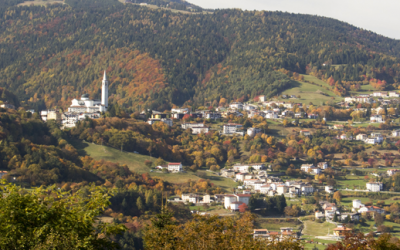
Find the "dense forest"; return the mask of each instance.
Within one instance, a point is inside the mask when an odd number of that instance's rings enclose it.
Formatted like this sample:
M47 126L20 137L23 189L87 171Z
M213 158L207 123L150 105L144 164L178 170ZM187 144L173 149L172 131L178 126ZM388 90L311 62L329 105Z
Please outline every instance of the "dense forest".
M273 96L289 86L290 79L278 69L284 69L292 72L313 74L329 83L338 95L343 95L349 89L360 83L373 85L377 89L390 89L399 87L400 42L355 27L333 19L315 16L262 11L218 10L211 14L186 14L151 8L110 0L66 0L66 5L36 6L16 6L20 1L5 1L0 8L0 85L15 93L24 105L39 109L43 108L66 107L73 98L77 98L83 93L89 93L92 98L100 98L101 71L107 69L110 83L110 102L134 109L151 108L164 110L174 105L202 105L225 98L229 101L249 99L261 94Z

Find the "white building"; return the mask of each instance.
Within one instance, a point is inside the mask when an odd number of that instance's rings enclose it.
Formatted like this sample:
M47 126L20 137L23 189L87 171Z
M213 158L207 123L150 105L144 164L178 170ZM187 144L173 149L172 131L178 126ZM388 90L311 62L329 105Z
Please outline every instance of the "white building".
M171 108L171 113L185 114L189 112L189 108L173 108L172 110Z
M361 200L356 199L352 201L353 205L354 210L355 209L358 209L364 206L364 205L361 201Z
M200 127L204 127L206 126L202 123L182 123L181 126L181 128L185 130L185 129L197 127L197 128Z
M239 102L233 102L235 103L231 103L229 106L230 109L243 110L243 104Z
M251 167L255 170L260 170L264 168L265 166L265 164L261 163L255 163L253 164L236 164L233 166L233 170L234 168L235 172L248 173L249 168Z
M232 203L237 202L245 203L247 205L249 204L249 200L251 196L250 194L233 194L231 195L225 195L224 200L224 205L225 209L232 209L231 206Z
M367 134L359 134L356 136L356 140L366 140L368 138Z
M391 169L387 170L387 172L388 176L392 176L398 172L400 171L400 169Z
M371 123L383 123L384 121L382 117L382 115L371 115L370 120Z
M331 186L325 186L325 192L329 193L329 194L334 192L334 188Z
M248 128L247 130L247 134L252 137L256 135L256 134L261 132L262 130L259 128Z
M389 91L389 93L388 91L389 97L400 97L400 95L397 93L393 91Z
M101 100L91 100L89 99L89 95L87 94L82 95L80 100L74 99L72 101L72 105L68 108L68 112L78 112L76 113L85 112L104 112L107 110L108 104L108 83L106 75L106 71L104 71L104 74L102 82L102 87Z
M382 190L383 188L383 184L379 182L370 182L366 184L366 189L372 192L378 192Z
M314 166L313 164L302 164L301 167L301 171L307 172L306 173L310 171L311 172L310 168L311 169L315 167Z
M237 130L243 127L241 124L227 123L229 124L224 124L223 127L223 134L230 135L230 134L234 134L238 131Z
M365 141L366 144L376 144L377 142L376 138L367 138Z
M395 130L393 131L392 132L392 136L395 137L399 137L400 135L400 130Z
M183 170L182 165L181 163L168 163L168 168L167 166L168 171L173 172L181 172Z
M318 168L319 168L324 170L328 168L328 163L326 162L320 162L317 164Z
M162 119L154 118L149 118L147 122L148 124L153 125L153 124L158 122L162 122L168 125L168 126L172 126L173 124L173 123L172 119L166 118L160 118Z
M309 185L310 186L302 186L301 189L301 193L305 195L311 194L315 191L314 190L313 186Z
M201 133L205 134L209 132L209 127L192 127L192 134L201 134Z

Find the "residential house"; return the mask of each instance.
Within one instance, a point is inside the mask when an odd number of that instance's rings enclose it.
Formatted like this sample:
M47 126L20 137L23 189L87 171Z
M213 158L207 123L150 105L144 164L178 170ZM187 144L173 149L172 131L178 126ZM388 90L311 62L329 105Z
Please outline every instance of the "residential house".
M327 192L329 194L334 193L334 189L333 186L325 186L325 192Z
M295 118L302 118L303 117L303 113L301 112L297 112L299 113L295 113L294 117L295 115Z
M361 200L356 199L352 201L353 207L354 209L358 209L364 206L364 205L361 201Z
M311 136L311 132L308 130L300 130L300 135L307 136Z
M4 103L0 105L1 108L11 109L15 109L15 106L11 104L7 103Z
M221 114L218 112L205 112L203 115L204 118L207 119L212 119L214 120L219 119L221 118Z
M255 170L260 170L265 168L265 164L263 163L254 163L252 164L235 164L233 167L233 168L236 172L247 173L250 167L254 169Z
M315 219L321 219L325 217L325 213L322 211L316 211L315 214Z
M391 169L387 170L387 172L388 176L392 176L397 173L400 172L400 169Z
M324 208L325 213L325 217L331 219L333 219L334 215L337 214L337 208L334 204L333 206L331 206Z
M340 216L340 220L342 221L347 219L345 218L349 218L351 222L352 221L359 221L360 217L360 213L342 213Z
M384 214L385 212L385 210L379 207L375 206L364 206L362 207L357 211L362 214L365 213L371 213L371 214L375 213Z
M344 125L342 124L335 124L333 127L335 128L333 129L342 130L344 129Z
M311 172L309 173L314 174L318 174L322 173L321 169L316 167L312 167L311 170Z
M400 135L400 130L395 130L393 131L392 132L392 136L395 137L399 137Z
M243 109L248 111L252 110L256 110L257 108L257 106L255 105L249 104L245 104L247 105L243 105Z
M47 113L47 120L55 120L57 122L61 122L61 118L62 114L60 112L56 111L51 111Z
M334 235L338 236L339 237L343 237L347 234L345 233L351 233L352 231L352 229L350 228L348 228L342 225L338 225L338 227L334 229L333 228Z
M209 127L192 127L192 134L203 134L201 133L205 134L209 132Z
M261 132L263 131L259 128L248 128L247 130L247 134L252 137Z
M311 169L315 166L312 164L302 164L301 167L301 171L307 172L305 173L311 172Z
M280 195L287 193L288 193L289 189L289 187L285 185L278 185L276 188L277 194Z
M367 138L365 141L365 143L370 144L376 144L377 142L376 138Z
M254 229L253 234L253 238L256 239L269 239L270 235L269 236L269 231L266 229Z
M230 104L229 107L230 109L243 110L243 104L239 102L234 102Z
M279 118L278 114L274 113L267 113L265 117L267 119L278 119Z
M248 206L251 195L249 194L233 194L231 195L225 195L224 205L225 209L229 209L234 210L238 209L239 203L234 203L237 202L244 203ZM233 206L230 205L233 203Z
M313 193L314 191L314 190L313 186L309 185L305 186L302 186L301 189L301 193L304 195L308 195Z
M262 95L258 96L258 101L261 102L265 102L266 100L266 96L265 95Z
M370 120L371 123L384 123L384 121L382 117L382 115L371 115Z
M202 195L192 194L188 193L190 194L182 194L181 197L182 201L185 202L191 202L197 204L195 203L200 203L201 198L202 200Z
M383 188L383 184L380 182L370 182L366 184L366 189L372 192L378 192L382 190Z
M221 171L221 175L224 177L233 178L235 177L235 172L234 170L226 169L222 169Z
M329 165L328 164L327 162L319 162L317 165L317 167L323 170L327 169Z
M167 166L168 171L173 172L180 172L184 169L183 168L181 163L168 163L168 168Z
M400 97L400 95L394 91L390 91L388 92L389 96L390 97Z
M342 140L352 140L353 138L350 134L350 136L345 135L347 134L342 134L342 136L341 134L339 138Z
M236 173L235 178L236 181L241 181L242 183L245 179L246 174L244 173Z
M184 114L189 113L190 109L189 111L189 108L172 108L171 111L171 113L179 113Z
M368 138L367 134L359 134L356 136L356 140L362 140L363 141L367 139Z
M182 123L181 126L182 129L185 130L189 128L194 128L194 127L198 128L201 127L205 127L204 123Z
M377 97L386 97L388 93L386 92L374 92L373 91L372 96Z
M311 113L307 115L309 119L316 119L320 116L317 114Z
M223 127L223 134L227 135L234 134L238 131L237 130L243 127L241 124L229 123L228 124L224 124Z

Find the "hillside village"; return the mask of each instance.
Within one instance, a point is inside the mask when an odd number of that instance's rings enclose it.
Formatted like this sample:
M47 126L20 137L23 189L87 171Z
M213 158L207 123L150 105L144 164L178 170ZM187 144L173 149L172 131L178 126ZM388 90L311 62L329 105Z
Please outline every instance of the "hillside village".
M280 215L293 216L303 216L317 223L329 222L337 225L325 238L334 241L353 231L355 225L365 225L368 220L374 220L376 216L391 218L395 216L388 206L376 206L369 202L363 203L357 197L351 200L352 207L341 205L339 196L347 192L365 192L367 196L375 192L381 197L381 192L394 191L384 179L394 177L400 170L394 167L394 160L382 171L365 172L367 181L362 185L346 187L338 184L349 174L362 171L355 168L351 160L347 159L338 165L334 155L330 158L325 158L325 161L311 161L304 156L295 156L290 160L296 167L290 167L284 172L280 171L276 162L258 162L243 160L234 162L214 172L214 175L231 180L236 183L232 193L224 194L186 193L169 198L170 203L182 203L194 208L219 206L224 212L218 212L232 214L257 209L256 199L264 199L284 197L286 201L303 201L288 206ZM201 135L218 133L222 136L252 140L270 132L268 124L272 123L284 128L293 128L290 133L304 140L313 140L316 133L321 137L321 130L332 139L352 143L382 147L382 144L394 144L400 138L400 129L387 130L398 117L399 93L392 91L345 97L343 101L334 105L333 116L331 110L301 102L299 96L281 96L285 101L268 100L263 96L258 96L252 101L244 103L234 102L214 108L198 109L194 110L186 107L174 108L167 112L148 110L135 115L136 119L144 120L150 125L160 123L186 131L194 135ZM90 112L91 101L87 95L82 95L81 101L74 100L68 113L55 110L45 110L40 112L43 121L56 121L65 129L73 128L80 122L104 117L100 112ZM254 229L253 236L257 238L270 239L292 237L303 238L301 232L292 227L283 227L278 230L269 230L268 228ZM156 166L150 172L177 175L189 171L181 162L167 162ZM312 208L303 209L311 198L318 203ZM250 126L240 121L248 119L261 121ZM195 209L191 211L203 215L211 214L207 210L200 212ZM377 167L378 156L373 164L364 167ZM340 169L345 173L338 175L332 173ZM391 230L390 227L380 227L379 230ZM77 110L77 104L82 105L84 110ZM367 130L355 129L366 125ZM339 168L347 164L349 162L349 168Z

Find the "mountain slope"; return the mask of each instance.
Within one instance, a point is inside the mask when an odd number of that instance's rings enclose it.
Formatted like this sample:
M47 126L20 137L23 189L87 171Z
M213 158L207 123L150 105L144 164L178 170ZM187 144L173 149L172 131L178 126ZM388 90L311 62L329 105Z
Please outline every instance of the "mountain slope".
M42 7L32 6L0 8L0 85L16 93L21 101L26 101L36 107L67 107L71 100L86 92L93 98L99 97L101 71L107 69L110 80L110 101L135 109L139 107L157 108L163 110L175 104L203 105L211 101L218 102L221 97L231 100L240 99L245 100L260 94L275 95L289 86L290 78L277 70L284 69L294 72L312 74L324 80L333 77L332 92L342 95L356 83L365 84L383 82L377 89L392 89L398 87L400 76L400 42L358 29L350 25L330 18L275 12L265 12L230 10L219 10L212 14L202 14L190 15L120 3L113 0L66 0L67 5ZM340 67L323 67L323 63L343 65Z

